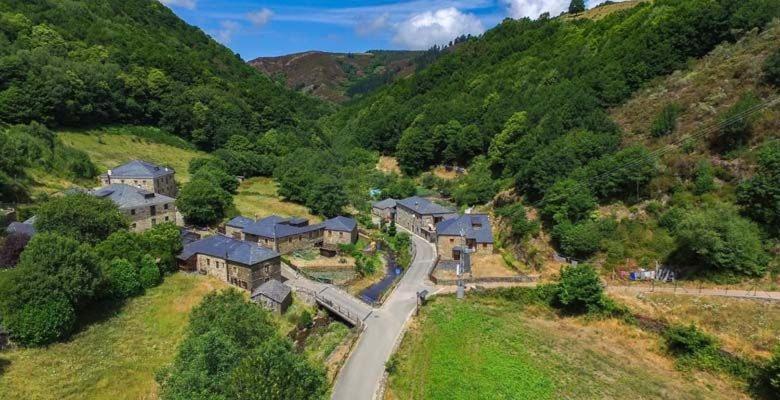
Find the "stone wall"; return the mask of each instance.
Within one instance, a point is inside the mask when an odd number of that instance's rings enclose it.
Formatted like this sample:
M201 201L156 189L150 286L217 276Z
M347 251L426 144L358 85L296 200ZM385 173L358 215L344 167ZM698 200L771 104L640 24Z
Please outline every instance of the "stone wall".
M105 175L101 176L101 183L105 186L112 184L124 184L137 187L140 187L148 191L165 195L171 197L176 197L178 193L177 185L175 181L174 174L170 174L154 179L147 179L124 177L112 177Z
M324 229L318 229L318 230L298 235L277 239L276 247L276 251L282 254L287 254L297 250L311 249L320 245L323 241L323 235Z
M244 238L243 229L234 227L228 226L225 227L225 232L226 236L234 238L234 239L245 240Z
M147 206L121 210L131 221L131 225L130 230L136 232L142 232L150 229L157 224L166 223L170 222L181 226L180 221L177 217L176 206L172 202L164 205L155 205L156 215L152 215L151 207ZM167 209L164 207L167 205Z
M352 244L356 243L358 238L358 233L356 229L351 232L324 230L324 237L323 241L324 245L334 247L340 244Z
M420 234L420 230L419 221L417 215L411 211L399 205L397 208L396 217L396 224L411 231L416 234Z
M462 245L462 240L460 236L451 236L439 235L436 241L437 247L437 251L442 261L443 260L453 260L453 250L454 248ZM476 250L475 255L488 255L493 253L493 244L489 243L476 243L472 242L467 244L470 248Z
M281 280L281 259L278 257L250 267L245 265L226 261L222 258L214 257L206 255L198 254L196 264L198 271L208 274L237 287L251 292L262 284L271 279Z

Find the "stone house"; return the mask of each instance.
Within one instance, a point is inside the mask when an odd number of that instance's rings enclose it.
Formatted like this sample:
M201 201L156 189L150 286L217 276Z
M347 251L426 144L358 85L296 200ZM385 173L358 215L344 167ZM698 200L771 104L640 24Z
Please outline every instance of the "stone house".
M324 222L324 234L323 247L335 249L341 244L353 244L357 242L358 238L358 230L357 223L354 219L341 216L337 216Z
M158 166L154 164L139 160L134 160L117 167L100 176L103 187L115 184L124 184L142 188L153 193L158 193L175 198L179 192L174 178L175 172L172 168Z
M165 195L154 193L141 188L124 184L113 184L90 192L95 196L112 200L131 221L130 231L141 232L153 228L156 224L170 222L181 226L177 213L174 199Z
M457 217L455 210L440 205L423 198L417 196L397 201L395 220L397 225L403 227L416 234L425 238L430 241L434 241L435 237L436 225L445 220Z
M397 200L390 198L372 203L372 207L371 211L372 217L375 223L379 223L381 221L390 222L395 218L396 210L396 206Z
M455 218L444 220L438 223L436 227L436 243L438 255L441 261L460 260L465 247L469 249L472 255L488 255L493 253L494 247L494 241L489 217L485 214L466 214Z
M264 283L270 280L281 280L281 258L280 254L256 244L221 235L215 235L191 243L185 246L181 254L177 256L180 268L187 271L196 271L202 274L214 276L223 281L252 293Z
M226 234L231 237L255 243L261 246L269 248L280 253L285 254L300 250L322 246L325 224L310 225L308 220L303 218L285 218L273 215L256 221L245 217L237 217L226 223Z
M271 279L263 284L251 294L252 300L264 306L271 311L280 314L285 313L293 301L291 288L276 279Z

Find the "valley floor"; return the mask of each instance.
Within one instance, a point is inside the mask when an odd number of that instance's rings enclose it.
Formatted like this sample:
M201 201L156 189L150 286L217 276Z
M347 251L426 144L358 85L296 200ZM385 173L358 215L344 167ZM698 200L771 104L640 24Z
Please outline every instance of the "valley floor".
M462 302L448 295L437 298L426 306L405 337L397 354L398 369L390 378L387 399L617 399L737 399L748 398L735 383L726 378L698 372L682 372L676 369L673 360L663 354L660 338L616 321L587 321L577 318L560 319L547 310L535 308L522 308L509 302L486 295L472 295Z

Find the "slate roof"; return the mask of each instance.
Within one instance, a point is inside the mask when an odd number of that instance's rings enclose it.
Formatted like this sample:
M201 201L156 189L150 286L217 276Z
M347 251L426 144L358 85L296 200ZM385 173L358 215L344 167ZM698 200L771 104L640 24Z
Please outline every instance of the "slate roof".
M442 214L450 214L456 212L452 209L448 208L432 202L422 197L416 196L397 201L397 204L410 209L414 212L421 215Z
M396 207L397 201L397 200L390 198L387 199L372 203L372 207L374 208L383 209L392 208Z
M253 243L244 241L221 235L214 235L191 243L185 246L178 258L182 260L189 260L193 255L200 254L210 256L249 266L255 265L280 256L279 254L271 250Z
M6 233L10 235L16 233L23 234L32 237L36 233L36 229L34 227L32 223L12 222L6 229Z
M484 214L466 214L455 218L442 221L437 224L436 231L438 235L447 236L460 236L463 230L467 239L472 239L479 243L493 243L493 237L490 222L488 216Z
M134 208L144 206L160 205L175 202L173 198L163 195L154 193L141 188L136 187L124 184L114 184L98 189L92 192L94 196L111 199L120 209L129 208Z
M296 226L290 225L292 220L274 215L253 222L244 227L244 233L246 233L262 237L277 239L315 231L324 228L324 224L319 224L304 226Z
M348 232L352 232L357 227L357 223L354 219L346 217L341 216L337 216L324 222L325 228L326 230Z
M255 222L253 219L242 216L237 216L232 219L225 224L228 226L242 229L244 228L250 224Z
M262 284L260 287L255 290L251 297L254 298L260 295L268 298L277 303L282 303L291 293L291 288L277 280L272 279Z
M147 178L155 178L175 173L175 172L172 168L164 167L140 160L134 160L119 166L109 171L109 175L112 177Z

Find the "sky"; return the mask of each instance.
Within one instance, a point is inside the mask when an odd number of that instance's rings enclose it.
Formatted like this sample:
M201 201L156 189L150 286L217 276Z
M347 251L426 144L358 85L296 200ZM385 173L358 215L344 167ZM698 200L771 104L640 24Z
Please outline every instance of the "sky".
M336 52L360 52L376 49L398 50L405 49L427 49L436 44L442 45L463 34L477 35L498 24L505 18L537 17L545 11L554 16L568 8L569 0L325 0L159 0L187 22L199 27L212 37L248 60L263 56L275 56L312 50Z

